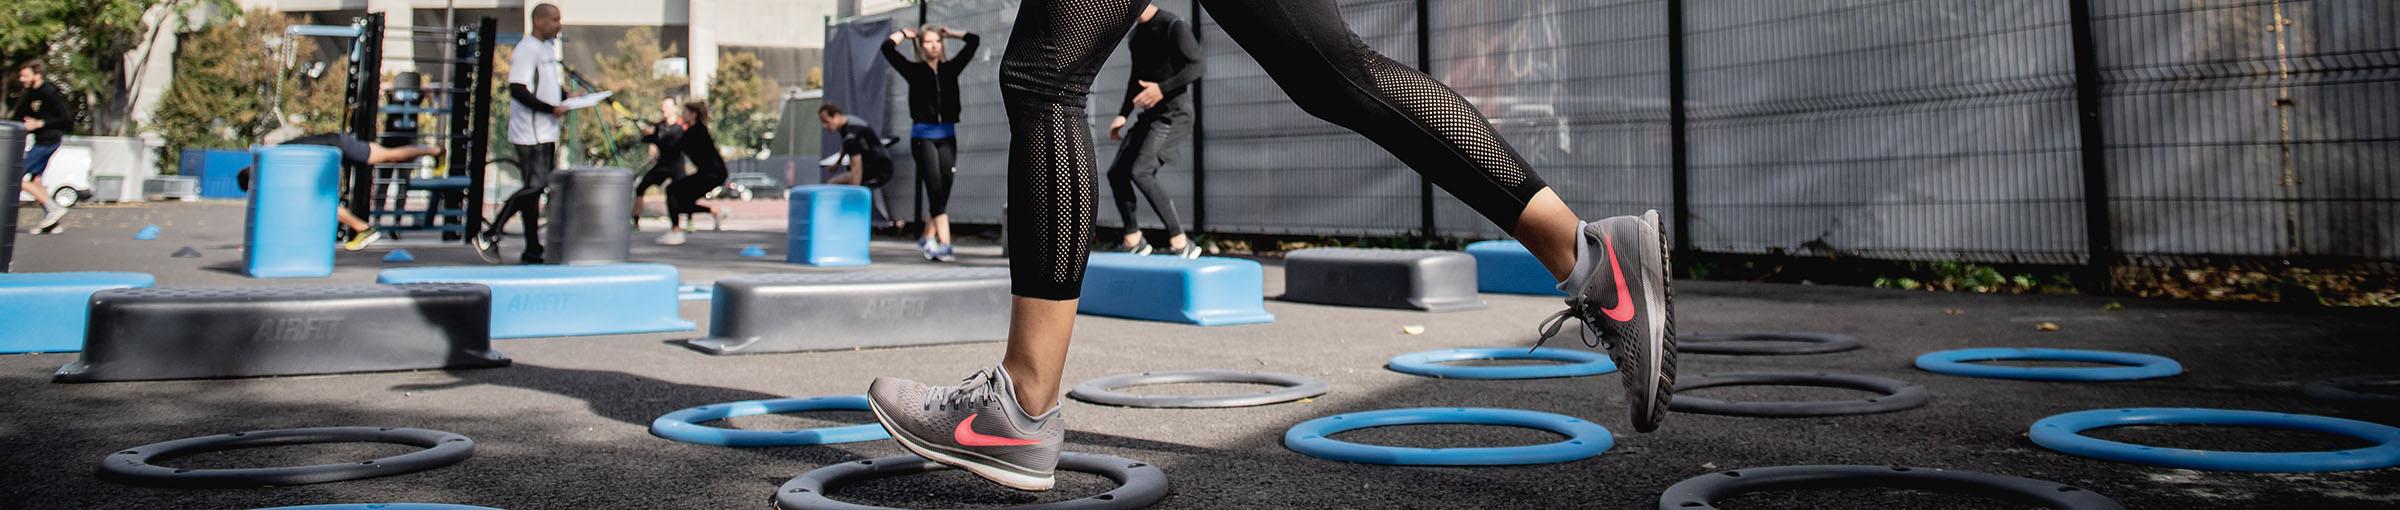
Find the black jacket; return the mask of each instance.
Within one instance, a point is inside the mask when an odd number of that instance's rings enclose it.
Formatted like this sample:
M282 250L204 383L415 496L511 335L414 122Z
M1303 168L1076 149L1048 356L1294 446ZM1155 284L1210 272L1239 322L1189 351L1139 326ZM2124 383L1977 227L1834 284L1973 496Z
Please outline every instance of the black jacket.
M1204 56L1188 22L1163 9L1153 15L1151 20L1137 24L1132 30L1129 43L1132 59L1126 92L1118 113L1120 117L1130 114L1134 108L1133 99L1143 90L1136 81L1151 81L1157 83L1163 95L1161 104L1182 95L1190 83L1202 77L1205 69Z
M72 130L75 114L74 107L52 82L45 81L39 86L25 92L21 99L10 111L10 116L5 120L20 121L28 117L40 119L44 125L41 129L33 131L36 145L53 145L61 143L63 136Z
M658 146L657 159L650 171L669 171L679 176L682 172L685 158L681 152L679 143L684 134L684 128L670 123L660 123L654 131L641 137L640 141Z
M675 145L690 162L693 168L692 177L725 177L728 173L727 165L719 151L706 124L693 124L685 129Z
M911 62L897 48L897 44L887 37L880 49L884 57L909 85L910 119L917 123L954 123L959 121L961 106L959 95L958 77L973 60L981 38L976 34L968 33L961 36L964 45L956 55L942 62L938 69L931 69L922 62Z

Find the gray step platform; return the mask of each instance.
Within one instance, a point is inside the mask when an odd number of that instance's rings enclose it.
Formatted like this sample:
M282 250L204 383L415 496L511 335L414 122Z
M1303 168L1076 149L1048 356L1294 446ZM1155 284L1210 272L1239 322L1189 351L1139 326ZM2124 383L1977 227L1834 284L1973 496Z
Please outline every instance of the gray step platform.
M814 351L909 346L1006 340L1010 307L1010 282L1006 268L962 268L921 271L888 271L741 275L719 280L714 287L709 337L685 342L688 347L711 354Z
M490 349L490 293L478 284L409 284L405 285L323 285L226 288L161 288L104 290L93 294L85 345L79 359L61 368L54 376L54 382L87 382L246 377L428 369L500 367L511 361Z
M1464 253L1449 251L1342 248L1313 248L1290 252L1284 259L1285 301L1350 306L1423 310L1436 312L1481 309L1487 306L1478 293L1477 266L1474 258Z

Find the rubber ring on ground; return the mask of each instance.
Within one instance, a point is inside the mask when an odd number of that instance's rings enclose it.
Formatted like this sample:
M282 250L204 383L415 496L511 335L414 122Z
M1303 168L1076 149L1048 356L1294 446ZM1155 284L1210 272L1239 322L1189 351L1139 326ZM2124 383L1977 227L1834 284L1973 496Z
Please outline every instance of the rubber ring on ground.
M359 479L410 473L454 464L473 456L474 442L465 436L436 430L383 427L322 427L249 431L174 440L128 448L105 457L98 470L103 478L148 485L226 488L299 485ZM221 469L182 469L149 464L151 459L180 457L194 454L255 447L348 442L389 443L420 447L424 450L366 461L286 467Z
M1929 490L1994 497L2039 504L2061 510L2122 510L2123 506L2107 497L2079 488L2041 480L1968 471L1888 466L1848 465L1799 465L1755 468L1717 472L1687 479L1672 485L1660 497L1657 508L1661 510L1705 510L1714 508L1713 501L1748 492L1783 490L1811 490L1831 488L1877 487Z
M1605 354L1588 351L1558 348L1519 349L1515 348L1462 348L1411 353L1395 356L1388 361L1387 368L1399 372L1438 378L1495 380L1575 377L1605 374L1618 369ZM1529 360L1566 362L1561 364L1494 366L1466 366L1445 364L1455 362L1480 360Z
M2182 373L2182 366L2173 359L2147 354L2090 350L2034 348L1973 348L1928 353L1918 357L1914 363L1920 369L1941 374L1969 377L2049 381L2121 381L2168 377ZM2066 361L2105 363L2127 366L2103 367L2029 367L1973 364L1968 362L1994 360Z
M264 508L256 510L501 510L495 508L478 506L445 504L409 503L354 503L352 504L323 504Z
M891 439L887 431L880 425L875 423L799 430L745 430L697 425L704 422L735 417L810 411L871 411L867 397L856 395L742 401L708 405L670 412L655 419L651 425L651 432L659 437L689 443L736 447L793 446L833 444Z
M2043 447L2072 455L2129 463L2200 470L2252 472L2327 472L2373 469L2400 466L2400 428L2367 422L2320 416L2253 411L2191 408L2126 408L2079 411L2055 415L2035 422L2028 433L2032 441ZM2245 452L2198 450L2147 446L2104 440L2080 434L2084 431L2099 428L2140 425L2204 425L2272 428L2348 436L2374 443L2375 446L2348 450L2300 452Z
M1256 406L1294 401L1322 395L1328 391L1329 385L1321 380L1290 374L1217 370L1193 370L1112 375L1079 383L1070 393L1070 397L1092 403L1129 407L1152 408L1223 408ZM1223 395L1137 395L1115 391L1119 389L1138 386L1183 383L1238 383L1276 385L1282 388L1260 393Z
M1675 380L1674 390L1678 393L1668 403L1671 411L1721 415L1761 417L1809 417L1869 414L1901 411L1924 406L1929 399L1927 390L1922 386L1902 380L1850 374L1804 373L1761 373L1704 374ZM1765 385L1830 387L1876 392L1884 396L1856 400L1822 401L1738 402L1681 394L1687 391L1712 387Z
M1800 332L1738 332L1740 333L1695 334L1682 335L1677 338L1676 348L1679 353L1729 355L1799 355L1833 353L1860 349L1861 345L1854 336L1832 333Z
M1060 455L1057 469L1096 474L1120 484L1116 489L1080 499L1006 508L1054 510L1111 510L1144 508L1162 499L1169 493L1169 484L1164 471L1147 463L1106 455L1065 452ZM848 483L872 479L917 474L952 468L912 455L903 455L829 465L808 472L783 484L774 498L775 507L784 510L855 510L884 508L835 501L824 494L827 490Z
M2303 386L2303 393L2314 399L2331 401L2389 403L2400 403L2400 395L2371 392L2364 390L2368 388L2400 388L2400 375L2374 375L2337 378L2310 383Z
M1485 408L1402 408L1343 414L1309 420L1289 429L1284 436L1284 446L1302 454L1328 460L1366 464L1444 466L1527 465L1575 461L1598 455L1613 447L1613 434L1600 425L1569 416L1525 410ZM1342 432L1375 427L1429 424L1497 425L1538 429L1566 436L1564 440L1546 444L1506 447L1456 448L1424 448L1371 445L1335 440L1328 436Z

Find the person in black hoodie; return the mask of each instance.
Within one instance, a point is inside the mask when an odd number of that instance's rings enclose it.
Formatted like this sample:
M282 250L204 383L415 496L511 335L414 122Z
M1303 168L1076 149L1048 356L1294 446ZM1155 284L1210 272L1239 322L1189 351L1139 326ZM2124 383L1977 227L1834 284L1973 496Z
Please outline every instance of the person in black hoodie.
M657 240L661 245L680 245L685 243L684 215L703 212L710 214L714 220L714 225L721 229L725 216L713 208L698 204L698 200L711 190L724 184L728 178L728 168L715 143L708 127L709 114L707 104L701 100L684 103L682 117L686 126L680 139L676 140L674 148L692 164L693 172L689 175L678 179L666 188L668 213L671 225L670 231Z
M1156 174L1178 154L1177 144L1189 135L1193 118L1187 86L1204 75L1204 57L1187 21L1152 4L1143 11L1130 34L1129 50L1133 59L1125 96L1109 129L1110 139L1123 142L1106 174L1115 206L1126 225L1122 250L1148 256L1153 248L1144 240L1136 215L1135 187L1148 198L1170 237L1170 249L1183 258L1198 258L1202 251L1186 237L1172 200L1155 181ZM1136 107L1143 109L1129 132L1125 130L1129 115Z
M927 212L931 215L919 245L929 260L950 261L953 257L947 210L956 164L956 125L960 116L958 77L974 58L980 43L979 35L929 24L920 31L904 29L894 32L881 47L882 55L909 85L912 149L919 179L925 187ZM903 40L914 40L918 61L911 62L897 50ZM954 58L945 55L947 38L958 38L965 44Z
M45 211L33 233L38 234L51 232L68 211L50 199L51 191L41 178L51 157L59 148L66 133L72 129L75 115L74 107L57 88L44 78L45 64L38 59L25 61L17 70L17 80L27 91L12 109L10 117L22 121L34 138L23 157L24 177L28 182L27 191Z
M661 104L662 120L641 137L640 141L652 145L651 150L654 154L654 162L651 168L640 177L634 188L636 209L649 188L656 187L663 188L685 173L685 159L680 152L677 145L684 131L682 117L678 114L682 106L673 98L665 98ZM640 213L636 210L635 221L638 227Z

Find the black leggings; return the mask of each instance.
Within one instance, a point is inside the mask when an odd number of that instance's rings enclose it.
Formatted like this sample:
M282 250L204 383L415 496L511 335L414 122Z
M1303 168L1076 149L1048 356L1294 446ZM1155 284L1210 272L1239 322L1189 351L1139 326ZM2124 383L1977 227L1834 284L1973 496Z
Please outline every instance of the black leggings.
M1505 230L1514 232L1519 214L1544 185L1471 104L1444 85L1410 67L1377 54L1346 28L1335 0L1203 0L1203 5L1234 42L1248 52L1304 112L1362 134ZM1013 294L1026 297L1059 300L1079 298L1094 216L1093 147L1086 119L1085 97L1096 73L1148 0L1026 0L1020 9L999 74L1012 133L1009 154L1009 201L1024 213L1009 215Z
M926 139L912 139L912 149L918 178L923 184L926 195L926 205L929 217L947 214L947 206L951 193L956 162L956 138Z
M674 180L680 169L672 169L661 166L653 168L641 175L634 187L635 199L635 212L634 216L638 219L640 215L640 204L642 198L650 188L655 187L663 188Z
M1141 231L1136 214L1135 187L1151 202L1153 210L1163 223L1169 237L1184 235L1172 198L1156 183L1155 176L1178 152L1178 142L1188 137L1191 126L1188 95L1179 95L1144 111L1126 132L1115 159L1106 175L1112 192L1112 198L1129 234Z
M724 184L728 177L724 174L702 173L679 178L666 187L667 206L671 225L681 226L682 215L703 212L714 212L710 207L698 205L698 201L710 191Z

